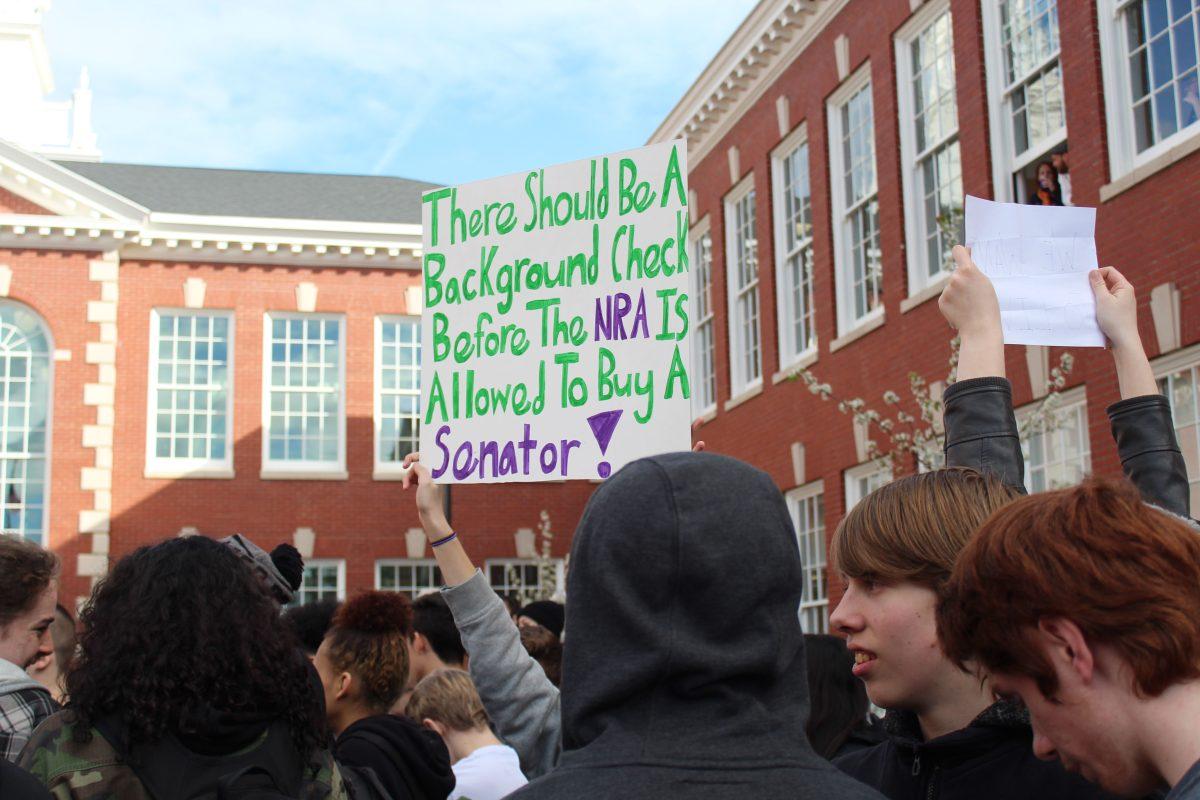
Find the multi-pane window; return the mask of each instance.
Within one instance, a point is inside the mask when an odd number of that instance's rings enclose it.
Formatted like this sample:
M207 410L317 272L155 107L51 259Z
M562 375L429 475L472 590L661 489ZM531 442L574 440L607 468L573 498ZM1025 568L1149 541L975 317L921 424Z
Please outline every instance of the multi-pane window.
M319 468L339 468L343 462L343 364L342 319L335 317L306 314L269 314L267 318L266 377L266 412L265 463L290 469Z
M1057 0L989 0L981 3L991 117L998 122L991 126L993 163L997 200L1025 202L1038 190L1037 165L1051 153L1065 150L1067 133L1060 49L1060 38ZM1067 175L1059 182L1067 201Z
M756 194L751 177L744 189L737 191L725 204L725 216L727 247L727 282L730 311L729 322L730 330L731 394L736 395L761 379L759 326L758 255L758 244L756 232Z
M33 311L21 304L0 299L0 489L2 493L2 533L21 536L43 545L47 519L46 496L48 462L46 448L50 407L52 351L45 325Z
M376 322L377 342L377 420L376 465L399 465L409 453L419 448L420 402L420 357L421 349L419 320L414 318L378 318Z
M779 322L781 368L817 347L813 293L813 222L808 160L809 150L807 141L801 141L775 161L774 185L775 189L777 278L779 289L777 297Z
M946 9L909 39L900 42L898 48L899 62L907 73L907 82L901 86L901 107L912 123L905 123L904 149L906 193L909 197L910 229L910 290L919 289L950 269L950 251L963 237L963 185L958 133L951 17Z
M714 315L712 304L712 245L710 233L706 230L691 241L692 252L693 300L692 324L693 336L693 413L698 416L712 409L716 402L715 351Z
M815 490L800 489L787 495L797 537L804 575L800 614L802 628L805 633L828 633L828 594L823 495L819 487Z
M1135 0L1123 4L1120 11L1122 31L1125 39L1135 151L1140 153L1181 130L1195 124L1200 117L1200 83L1198 79L1197 54L1200 49L1200 4L1193 0Z
M413 599L425 593L439 588L444 585L441 571L434 560L426 559L409 560L379 561L376 565L376 586L377 590L403 592Z
M150 346L150 403L148 462L151 468L180 469L228 466L231 462L229 414L232 317L228 314L219 312L155 310L152 315L152 338Z
M523 605L539 599L548 599L555 594L563 591L563 563L561 559L551 559L544 561L533 559L491 559L486 562L486 572L490 586L495 590Z
M1065 129L1065 108L1063 100L1062 71L1059 59L1060 44L1057 0L1000 0L1002 50L1005 82L1004 97L1007 109L1007 121L1011 131L1012 157L1019 157L1030 149L1043 150L1039 145Z
M891 470L886 465L882 465L876 462L869 462L845 471L845 511L847 512L869 494L892 480Z
M309 560L305 563L301 587L296 593L293 605L301 605L329 599L345 600L345 562L341 560Z
M839 288L839 330L843 333L855 327L877 311L882 312L882 264L879 235L878 208L871 85L868 80L853 91L846 100L833 108L830 116L832 130L832 174L836 183L834 195L835 225L838 248L835 258Z
M1090 446L1087 424L1086 399L1066 403L1031 424L1021 444L1025 460L1025 484L1029 492L1036 492L1064 488L1077 484L1091 471Z
M1200 509L1200 402L1198 398L1200 383L1200 366L1193 364L1160 377L1159 386L1170 402L1178 442L1185 461L1190 489L1190 500L1192 509Z

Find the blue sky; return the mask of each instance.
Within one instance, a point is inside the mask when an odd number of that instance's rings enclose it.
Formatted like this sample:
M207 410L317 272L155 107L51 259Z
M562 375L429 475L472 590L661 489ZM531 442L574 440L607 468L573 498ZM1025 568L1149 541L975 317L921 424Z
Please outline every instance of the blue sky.
M56 99L74 88L83 64L91 69L95 126L105 161L394 175L447 183L459 183L642 145L752 8L754 0L587 0L476 2L397 0L255 0L164 3L143 0L55 0L45 19L45 33L56 77Z

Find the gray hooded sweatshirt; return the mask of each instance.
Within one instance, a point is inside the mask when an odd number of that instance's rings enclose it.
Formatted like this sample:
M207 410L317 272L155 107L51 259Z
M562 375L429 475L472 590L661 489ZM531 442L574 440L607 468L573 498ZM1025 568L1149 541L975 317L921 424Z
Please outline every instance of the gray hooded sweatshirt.
M519 800L568 797L583 800L679 797L701 800L833 798L876 800L882 796L838 772L811 749L804 732L809 705L802 633L797 616L804 578L795 534L782 496L766 474L732 458L706 453L677 453L633 462L596 490L588 504L573 542L566 616L569 635L564 651L561 705L562 755L556 768L510 797Z

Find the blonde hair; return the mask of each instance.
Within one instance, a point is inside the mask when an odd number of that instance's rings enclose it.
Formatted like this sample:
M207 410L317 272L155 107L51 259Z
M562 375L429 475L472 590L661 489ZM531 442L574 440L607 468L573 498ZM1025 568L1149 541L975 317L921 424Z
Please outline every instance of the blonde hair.
M489 727L489 720L479 695L468 673L460 669L444 668L429 674L416 685L408 701L405 712L407 716L419 722L425 719L430 719L440 723L455 731L464 732Z
M936 591L948 580L957 557L970 538L990 514L1019 496L1017 491L1002 484L996 477L965 468L946 468L898 479L874 491L862 500L847 514L839 525L830 548L832 566L848 577L861 578L868 577L890 581L912 581Z

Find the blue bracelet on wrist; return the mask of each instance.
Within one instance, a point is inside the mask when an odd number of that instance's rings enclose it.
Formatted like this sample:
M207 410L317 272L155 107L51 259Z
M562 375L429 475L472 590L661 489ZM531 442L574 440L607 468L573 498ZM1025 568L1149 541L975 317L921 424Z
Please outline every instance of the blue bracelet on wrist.
M431 548L436 548L449 542L455 539L457 535L454 531L451 531L450 534L443 538L438 540L431 543Z

